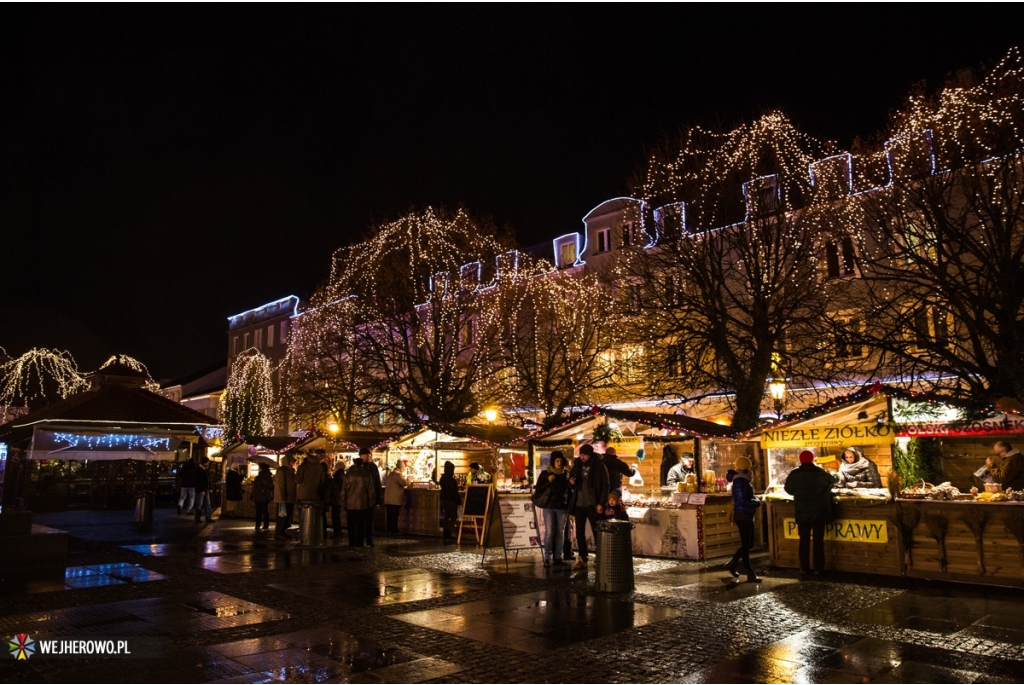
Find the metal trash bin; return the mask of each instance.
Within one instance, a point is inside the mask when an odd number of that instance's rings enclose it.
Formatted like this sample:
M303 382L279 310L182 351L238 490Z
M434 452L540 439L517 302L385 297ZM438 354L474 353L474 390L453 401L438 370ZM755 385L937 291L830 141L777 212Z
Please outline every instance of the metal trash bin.
M136 493L135 506L135 523L139 525L148 525L153 523L154 493L151 491L143 491Z
M632 556L632 531L635 525L628 521L616 520L600 521L598 527L596 589L602 592L631 592L634 588L634 574Z
M299 536L301 545L317 547L325 545L323 525L324 507L323 503L315 500L303 500L298 503L299 509Z

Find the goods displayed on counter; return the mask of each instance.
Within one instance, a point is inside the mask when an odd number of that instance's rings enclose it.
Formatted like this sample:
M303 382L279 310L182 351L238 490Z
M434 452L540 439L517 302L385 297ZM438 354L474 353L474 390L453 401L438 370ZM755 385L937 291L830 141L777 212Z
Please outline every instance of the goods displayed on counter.
M624 491L622 497L622 503L629 507L638 507L660 509L682 509L684 504L665 499L634 494Z
M861 502L866 504L885 503L891 499L891 494L887 488L832 488L832 494L838 501L854 503ZM763 499L770 501L793 501L793 497L784 491L782 486L772 484L764 494Z
M944 482L937 486L923 481L912 486L902 489L899 494L900 499L917 500L949 501L998 502L1024 502L1024 491L1015 491L1011 489L1003 492L1000 483L985 483L985 491L980 492L977 487L972 487L969 493L963 493L949 482Z

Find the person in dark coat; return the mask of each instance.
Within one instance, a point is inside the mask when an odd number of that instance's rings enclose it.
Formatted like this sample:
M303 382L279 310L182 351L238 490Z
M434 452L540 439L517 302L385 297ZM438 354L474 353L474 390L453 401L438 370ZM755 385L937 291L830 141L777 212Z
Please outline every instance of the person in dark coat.
M330 502L333 533L334 538L342 538L342 519L341 512L345 509L344 486L345 473L344 466L339 465L335 471L330 482L329 495Z
M586 524L589 520L592 532L596 538L598 516L602 513L610 490L608 473L603 463L595 457L593 447L588 444L581 447L579 451L579 458L574 463L569 476L569 481L573 489L569 510L574 517L579 558L572 569L582 570L587 568L588 548L586 537Z
M461 503L459 488L454 476L455 467L452 462L446 461L443 468L443 473L438 482L440 488L439 499L442 521L443 543L454 542L454 528L458 515L458 508Z
M225 476L225 514L231 518L235 518L235 513L238 504L242 499L242 484L244 479L239 466L234 466L229 468Z
M727 480L732 483L731 489L733 500L733 520L739 532L741 544L726 567L731 576L735 578L740 577L737 569L738 563L742 561L747 572L747 582L762 582L751 566L749 554L754 542L755 528L754 521L755 515L761 503L754 495L752 484L752 462L746 457L739 457L734 464L734 470L727 471Z
M203 457L195 473L196 491L195 522L199 524L204 514L206 523L213 523L210 495L210 482L208 470L209 458Z
M349 536L349 547L363 547L365 543L366 516L372 515L375 494L371 477L361 463L357 461L350 468L344 479L344 494Z
M798 555L801 577L807 577L810 573L810 550L812 534L814 541L814 571L818 574L824 573L825 567L824 540L826 524L832 521L833 516L832 497L832 476L814 463L814 454L809 450L803 450L799 456L800 466L789 473L785 485L785 491L794 497L795 518L799 537Z
M536 484L534 497L536 502L542 502L544 506L540 507L545 527L545 536L543 543L544 566L557 565L564 565L562 541L567 518L569 487L565 457L561 451L556 450L551 453L549 466L540 473Z
M268 464L261 463L250 493L250 499L255 503L256 517L255 529L259 531L262 525L262 530L268 530L270 521L269 504L274 500L274 483Z
M687 477L691 475L696 475L694 455L688 452L684 452L680 461L669 470L667 477L667 485L671 486L687 482Z
M365 533L364 533L366 544L372 547L374 546L374 528L376 508L383 505L383 493L382 482L379 468L373 461L370 449L366 448L361 448L359 452L360 463L370 477L373 486L374 498L364 522L365 526Z
M195 476L196 466L194 461L191 457L183 463L179 469L179 475L181 483L181 488L178 503L178 515L182 514L183 510L187 514L191 513L195 502ZM185 503L187 498L187 506L182 507Z
M623 477L630 477L637 473L635 469L618 458L616 450L609 446L601 460L608 472L610 489L620 494L622 493L622 483Z
M1016 491L1024 490L1024 457L1018 450L1013 448L1008 442L1001 440L995 443L994 448L997 459L987 458L986 463L993 477L993 481L1001 484L1004 490L1012 489Z

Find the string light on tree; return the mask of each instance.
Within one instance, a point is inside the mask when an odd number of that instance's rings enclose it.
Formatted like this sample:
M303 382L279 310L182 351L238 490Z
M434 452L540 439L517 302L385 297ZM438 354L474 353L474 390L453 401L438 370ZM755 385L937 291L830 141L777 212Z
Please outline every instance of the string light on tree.
M0 423L5 423L14 416L57 399L62 399L88 389L89 384L84 375L80 373L74 359L68 352L44 348L34 348L17 357L0 364Z
M229 436L252 436L271 435L273 431L274 402L271 364L269 359L255 348L250 348L235 358L232 365L230 377L222 399L225 430Z

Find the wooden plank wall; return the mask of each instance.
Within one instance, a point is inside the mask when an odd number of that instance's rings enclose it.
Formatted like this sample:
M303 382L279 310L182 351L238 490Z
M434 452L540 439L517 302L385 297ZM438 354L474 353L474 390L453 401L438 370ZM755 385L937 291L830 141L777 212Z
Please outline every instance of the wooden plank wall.
M740 538L737 526L728 518L732 508L731 494L724 496L709 496L703 510L703 521L704 559L710 559L719 557L732 556L740 545ZM755 517L755 549L762 549L765 545L761 534L762 528L762 519L764 507L762 505Z
M887 522L888 543L863 543L826 541L825 545L826 559L826 570L837 571L872 573L887 575L900 575L900 559L899 532L888 519L894 513L895 505L879 505L868 507L838 507L838 518L860 520L881 520ZM787 568L799 568L798 549L798 540L785 538L783 519L795 517L793 505L787 502L772 502L768 505L771 510L770 522L771 558L775 565Z

